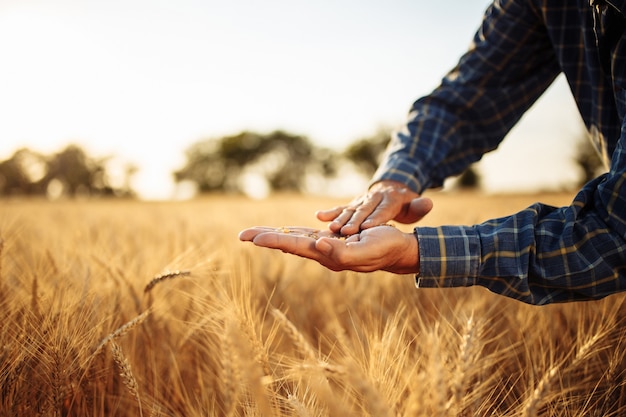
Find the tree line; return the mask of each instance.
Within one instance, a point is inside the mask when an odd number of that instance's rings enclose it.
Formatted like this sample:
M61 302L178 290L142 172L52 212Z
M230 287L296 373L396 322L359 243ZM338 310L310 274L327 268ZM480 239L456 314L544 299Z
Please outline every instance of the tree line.
M84 149L77 145L72 144L57 152L47 155L25 148L17 149L10 158L0 161L0 196L45 196L53 198L62 196L75 197L81 196L90 197L99 196L134 197L135 193L130 186L130 178L136 170L134 166L128 165L125 172L126 178L122 181L113 181L110 171L106 165L111 157L96 158L88 155Z
M372 135L355 141L341 151L315 146L307 137L279 130L268 133L246 131L222 137L203 139L189 146L185 151L186 163L172 174L176 183L191 182L200 193L222 192L241 193L245 191L245 179L250 173L263 180L272 192L305 192L308 179L312 177L331 179L338 175L343 165L348 164L366 178L370 178L378 167L390 138L390 132L386 129L380 129ZM44 155L26 148L19 149L9 158L0 162L0 196L37 196L60 197L92 196L135 197L136 193L131 186L131 177L138 169L131 164L124 168L123 179L113 180L108 164L111 157L92 157L78 145L70 145L60 151L49 155ZM599 158L593 158L594 152L587 146L581 146L575 159L582 172L581 184L595 176L600 165ZM472 166L458 178L457 187L476 188L480 186L480 176L477 170Z

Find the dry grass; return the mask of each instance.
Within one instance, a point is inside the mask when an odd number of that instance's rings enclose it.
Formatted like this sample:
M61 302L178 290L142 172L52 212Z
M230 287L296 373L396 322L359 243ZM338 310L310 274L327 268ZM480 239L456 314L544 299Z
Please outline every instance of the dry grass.
M215 198L183 203L1 201L0 208L0 365L0 416L304 416L618 416L626 414L625 372L626 368L626 305L621 294L596 302L538 307L527 306L480 289L415 290L412 277L386 274L331 273L314 263L238 242L237 231L254 224L317 226L312 211L338 203L321 199L280 197L257 203L240 198ZM538 199L557 205L567 203L571 196L491 197L464 195L434 195L436 208L426 224L473 223L521 209Z

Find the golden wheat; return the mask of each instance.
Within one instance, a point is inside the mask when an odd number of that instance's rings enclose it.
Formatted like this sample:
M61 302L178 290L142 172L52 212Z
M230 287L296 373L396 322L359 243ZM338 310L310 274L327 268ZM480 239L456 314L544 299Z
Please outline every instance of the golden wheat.
M331 273L313 262L240 243L236 237L239 229L255 224L306 224L317 228L310 209L334 206L338 201L309 197L278 196L261 202L228 196L181 203L145 203L101 200L74 202L13 201L0 205L0 312L4 320L0 330L0 415L132 416L142 413L158 416L376 416L517 416L626 415L626 295L617 295L595 302L533 307L489 293L481 288L415 290L413 277L387 274ZM512 212L539 199L555 205L567 203L571 196L474 196L467 194L435 195L435 210L423 220L425 225L473 223ZM155 287L170 279L167 292L154 291ZM460 201L467 210L458 212Z

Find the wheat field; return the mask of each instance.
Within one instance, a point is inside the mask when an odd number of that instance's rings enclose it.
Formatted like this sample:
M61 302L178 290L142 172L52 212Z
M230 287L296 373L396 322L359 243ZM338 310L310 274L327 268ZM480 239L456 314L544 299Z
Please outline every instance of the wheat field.
M540 416L626 416L626 395L623 384L626 368L626 314L624 297L618 294L599 301L534 307L495 295L483 289L415 289L413 277L378 273L330 272L313 262L237 241L238 230L253 225L318 225L312 212L341 202L326 198L281 195L261 202L237 197L213 197L186 202L74 201L57 202L10 200L0 201L0 383L2 416ZM556 205L567 204L572 195L512 196L442 193L432 195L436 207L424 224L474 223L520 210L537 200Z

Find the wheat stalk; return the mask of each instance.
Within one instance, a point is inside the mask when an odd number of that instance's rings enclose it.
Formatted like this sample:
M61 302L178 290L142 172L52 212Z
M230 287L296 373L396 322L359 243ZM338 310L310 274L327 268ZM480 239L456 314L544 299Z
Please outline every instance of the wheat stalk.
M136 400L138 404L140 416L143 416L141 402L139 395L139 388L131 368L130 364L119 345L112 340L110 343L110 349L114 360L118 366L123 383Z
M54 258L51 253L50 250L46 250L46 256L52 268L54 275L58 274L59 270Z
M31 309L35 317L41 317L38 302L38 280L36 274L33 278L31 290Z
M430 352L428 372L429 372L432 383L431 384L431 388L433 392L433 405L436 411L433 411L433 415L438 416L445 416L447 413L446 409L447 397L446 399L447 388L445 383L446 377L444 374L444 358L442 358L442 350L439 329L439 324L437 324L432 332L428 333L427 336L428 344Z
M90 358L91 358L98 354L106 344L114 340L123 336L127 333L132 329L142 323L147 317L150 313L150 310L147 310L142 313L131 320L125 323L104 338L102 340L91 355Z
M2 269L3 261L2 263L3 258L4 244L4 239L0 237L0 280L2 280Z

